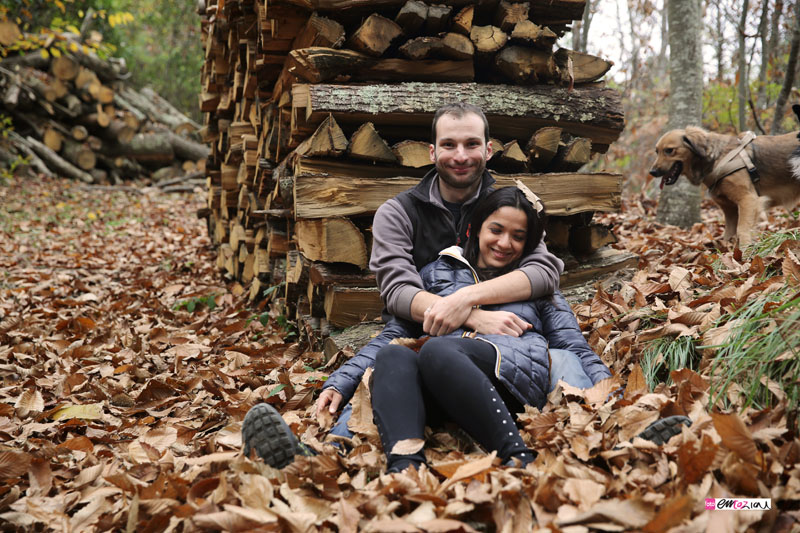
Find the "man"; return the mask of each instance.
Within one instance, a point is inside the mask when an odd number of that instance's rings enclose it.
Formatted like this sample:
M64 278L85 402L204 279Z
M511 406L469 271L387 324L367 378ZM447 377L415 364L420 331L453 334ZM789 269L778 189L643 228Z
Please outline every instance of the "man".
M376 212L372 225L373 239L370 268L374 272L387 313L393 317L382 332L327 380L316 404L317 410L328 409L333 415L342 405L347 404L331 434L352 437L347 425L351 412L349 402L366 368L373 366L377 351L396 337L419 337L424 332L433 336L445 335L463 325L478 332L519 336L531 326L516 315L505 311L485 311L474 306L515 302L550 295L558 288L563 262L548 251L543 241L527 257L523 258L518 269L497 278L464 288L444 298L424 291L419 269L436 259L442 249L465 241L471 213L480 198L489 192L495 181L485 169L492 152L487 118L479 107L461 102L442 106L433 117L430 156L435 166L416 186L385 202ZM296 453L307 453L293 436L277 411L267 404L259 404L249 411L242 426L246 454L253 448L268 463L278 468L290 463Z

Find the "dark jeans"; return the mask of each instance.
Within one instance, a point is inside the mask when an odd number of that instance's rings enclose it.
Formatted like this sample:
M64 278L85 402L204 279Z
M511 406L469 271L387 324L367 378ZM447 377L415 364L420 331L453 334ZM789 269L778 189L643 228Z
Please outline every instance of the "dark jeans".
M399 470L410 464L417 466L426 461L423 450L411 455L399 455L390 453L397 442L408 439L424 439L424 427L440 417L455 422L487 450L495 450L503 462L516 456L526 463L535 455L525 445L515 424L513 413L524 411L523 405L495 378L493 370L496 357L494 346L480 340L446 337L427 340L419 353L407 348L391 344L381 349L376 358L372 387L373 414L388 461L388 469Z

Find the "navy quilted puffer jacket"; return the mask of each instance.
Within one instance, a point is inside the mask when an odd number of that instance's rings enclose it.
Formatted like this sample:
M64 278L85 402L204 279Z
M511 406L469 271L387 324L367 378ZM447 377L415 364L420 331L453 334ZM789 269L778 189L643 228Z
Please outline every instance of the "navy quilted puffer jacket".
M556 291L552 297L544 297L537 300L482 307L488 310L506 310L517 314L532 324L533 328L520 337L497 335L479 335L501 349L499 378L521 402L540 407L545 403L549 379L549 362L547 354L548 339L550 348L568 350L578 355L587 374L594 384L611 375L608 369L585 341L573 312L560 292ZM366 369L373 366L377 352L394 338L403 337L420 337L423 333L420 325L401 319L394 318L388 322L381 333L373 339L345 364L334 372L325 383L324 388L333 387L343 395L343 404L349 402ZM423 268L421 273L426 291L445 296L464 286L475 283L475 278L467 262L461 258L459 247L451 247L444 251L439 259ZM466 331L458 330L450 335L462 335ZM519 344L519 352L513 347Z
M549 388L549 366L548 344L550 348L570 350L578 356L587 375L595 383L611 375L607 367L592 350L583 337L574 314L561 293L556 291L552 297L514 303L483 306L484 310L502 310L512 312L532 324L532 328L519 337L504 335L488 335L478 334L476 338L487 341L494 345L498 355L495 370L496 376L521 403L539 407L544 406ZM477 276L462 255L459 247L451 247L441 252L439 259L423 268L421 274L424 285L429 292L445 297L463 287L477 282ZM460 329L448 335L461 336L470 332Z

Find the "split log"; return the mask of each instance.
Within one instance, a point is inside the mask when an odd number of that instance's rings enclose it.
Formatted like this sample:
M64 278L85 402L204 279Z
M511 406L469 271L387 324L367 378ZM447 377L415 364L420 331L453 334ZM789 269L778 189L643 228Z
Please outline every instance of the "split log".
M528 19L517 23L511 32L510 37L510 41L515 44L520 44L526 46L533 46L541 49L550 51L557 40L557 36L553 31L546 27L543 28Z
M491 55L498 51L506 45L508 39L508 35L498 27L491 26L472 26L470 33L470 38L474 45L476 52L485 55Z
M608 72L613 65L613 62L601 58L587 53L564 49L559 49L554 54L554 59L559 63L566 66L568 61L572 63L572 70L574 73L574 83L587 83L599 80Z
M394 40L402 34L402 29L398 24L377 14L373 13L367 19L355 32L351 37L348 43L351 48L373 57L380 57L387 50Z
M430 144L422 141L405 140L398 143L392 147L392 151L396 157L398 164L405 167L422 168L433 164L430 157Z
M325 219L297 220L295 227L295 234L298 248L306 258L313 261L340 262L352 264L362 269L367 267L367 251L364 237L360 230L347 218L323 218Z
M505 0L501 0L498 8L495 14L494 25L498 27L505 32L509 32L520 22L528 20L530 5L528 2L513 3Z
M436 4L432 4L428 6L427 17L425 21L424 32L429 35L436 35L445 30L453 8L451 6Z
M357 159L364 159L377 162L388 163L397 163L397 159L395 155L384 139L380 137L374 126L371 122L366 122L359 127L354 133L351 138L347 150L347 155Z
M395 21L402 29L406 35L411 36L418 34L424 25L428 15L428 6L423 2L419 0L407 0L396 16Z
M388 137L411 138L428 129L434 113L443 101L466 101L482 107L487 116L492 134L501 138L527 139L533 131L545 126L558 125L565 132L591 139L595 151L604 153L610 143L616 140L624 127L623 112L619 93L613 89L597 86L576 87L571 91L561 87L434 83L400 83L392 85L367 85L351 86L320 84L305 85L296 94L303 94L308 125L315 128L330 112L343 128L355 128L364 122L371 121Z
M529 156L529 161L532 168L539 171L543 171L549 164L558 151L561 138L562 129L558 127L545 127L538 130L533 134L526 145L525 149Z
M286 63L301 80L317 84L344 75L355 81L471 81L474 77L473 65L471 61L465 61L384 59L378 60L351 50L336 50L328 48L314 47L300 50L292 50Z
M591 159L592 151L591 139L576 137L578 138L572 138L566 135L567 139L561 142L557 153L551 162L549 169L553 171L566 171L571 172L577 170Z
M305 155L312 157L337 157L344 153L348 146L348 142L346 137L341 129L336 122L332 115L329 115L320 125L312 136L305 150Z
M338 48L343 44L345 37L345 31L341 24L328 18L321 16L316 13L312 13L305 26L297 36L290 47L293 49L300 49L312 47L321 47Z
M460 10L454 17L452 27L453 31L466 36L470 35L472 30L474 11L474 5L468 5Z
M365 287L376 286L376 281L375 274L369 270L361 269L350 264L342 263L335 264L315 262L310 264L309 269L309 279L311 283L325 287L334 285L339 286Z
M383 305L377 288L331 287L325 293L325 312L328 322L337 327L346 327L367 320L374 320L381 315Z
M418 183L418 178L401 177L379 178L374 177L354 178L349 175L340 176L305 173L294 177L294 213L297 218L315 218L337 216L371 215L382 203ZM550 214L565 215L586 211L613 211L620 208L622 175L603 173L581 174L557 173L558 174L536 175L523 174L509 175L495 174L498 187L514 185L514 179L520 179L540 196Z
M444 57L456 60L462 60L471 59L474 55L474 46L471 40L466 36L456 33L451 32L444 35L441 39L441 47L440 54Z
M609 226L597 224L591 224L589 225L579 225L571 227L569 233L569 251L577 257L583 258L591 255L605 245L619 242Z
M29 136L25 139L28 144L46 164L57 172L74 179L88 183L93 183L94 179L91 175L76 167L62 158L43 144Z
M568 221L568 217L548 216L546 226L546 239L547 245L550 250L564 251L568 250L570 230L571 225Z
M57 128L50 126L48 126L45 130L42 138L42 142L49 148L55 152L59 152L61 149L63 143L64 137L63 133Z
M513 82L521 84L532 84L559 79L560 73L552 54L542 50L517 46L508 46L498 53L495 60L495 64L498 70Z
M438 37L423 36L411 39L399 47L400 54L409 59L414 60L421 60L435 55L443 49L443 41Z
M495 168L504 172L516 173L526 171L528 161L525 154L519 146L517 140L512 140L504 145L504 149L495 162Z

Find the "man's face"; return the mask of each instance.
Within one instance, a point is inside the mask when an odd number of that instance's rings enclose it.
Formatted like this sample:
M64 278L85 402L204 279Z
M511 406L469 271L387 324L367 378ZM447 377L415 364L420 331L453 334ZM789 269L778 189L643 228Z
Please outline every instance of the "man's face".
M491 143L486 143L484 136L484 125L481 117L473 113L467 113L461 117L446 113L440 117L436 125L436 144L430 146L430 156L436 167L440 180L440 192L445 200L455 202L463 201L466 197L477 189L488 159L492 156Z

